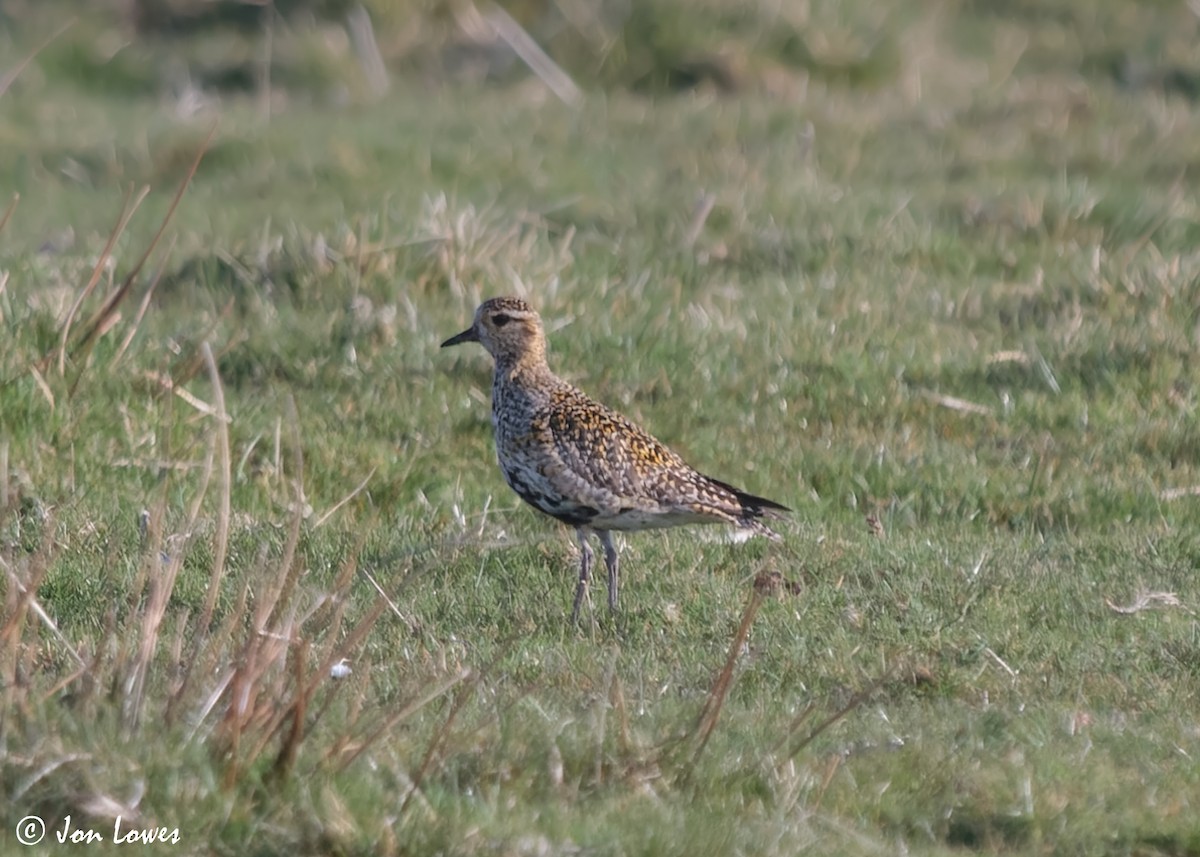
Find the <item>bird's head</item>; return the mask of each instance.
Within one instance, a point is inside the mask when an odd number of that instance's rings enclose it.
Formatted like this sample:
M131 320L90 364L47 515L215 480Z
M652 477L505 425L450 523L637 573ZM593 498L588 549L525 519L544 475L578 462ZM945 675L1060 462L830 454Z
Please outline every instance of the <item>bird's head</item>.
M528 303L517 297L498 297L487 300L477 308L472 326L442 343L442 348L468 342L478 342L490 353L497 364L507 366L523 363L530 359L545 360L545 339L540 316Z

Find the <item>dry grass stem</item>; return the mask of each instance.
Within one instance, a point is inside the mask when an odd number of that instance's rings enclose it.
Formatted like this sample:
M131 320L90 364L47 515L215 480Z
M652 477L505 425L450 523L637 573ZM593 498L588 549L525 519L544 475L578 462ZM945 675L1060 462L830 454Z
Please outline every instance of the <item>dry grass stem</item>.
M132 190L128 191L122 202L121 210L116 223L107 240L93 268L88 281L78 295L62 324L57 354L55 360L60 378L65 376L67 348L75 319L85 301L91 294L102 277L113 249L119 237L124 231L133 215L151 189L147 186L143 186L136 196L132 196ZM48 365L49 357L40 363L43 369Z
M78 19L73 16L60 25L54 32L37 45L11 69L0 78L0 97L3 97L20 75L41 52L75 24ZM0 230L2 230L2 224L0 224Z
M292 516L280 566L284 570L284 574L278 596L279 607L288 606L303 567L296 560L296 552L299 544L302 525L307 511L303 485L304 464L303 449L298 429L299 419L294 398L289 394L285 401L285 405L290 431L291 460Z
M85 667L86 663L83 658L62 633L55 622L41 605L36 595L36 591L29 589L16 575L0 557L0 564L4 565L6 574L11 586L15 587L19 594L24 597L25 607L33 612L42 624L51 634L65 652L69 654L79 667ZM0 639L5 638L0 634Z
M1171 501L1188 497L1193 497L1200 496L1200 485L1187 486L1162 490L1159 494L1159 498L1164 501Z
M378 44L369 11L362 3L356 3L346 15L347 30L353 47L371 91L377 97L386 94L390 87L388 71Z
M1120 605L1105 596L1104 600L1105 604L1112 612L1122 615L1133 615L1148 610L1171 608L1179 608L1190 614L1195 615L1178 597L1174 592L1139 590L1135 595L1133 601L1127 605Z
M16 209L20 199L20 194L14 192L10 202L0 219L0 232L2 234L10 219ZM3 288L0 288L0 292L2 292Z
M793 759L814 741L818 737L865 703L890 679L895 669L893 664L880 676L855 694L843 705L813 727L787 751L787 759ZM815 706L811 704L804 708L794 720L788 732L780 742L777 748L789 742L803 724L815 711Z
M152 280L144 292L133 319L126 334L109 363L109 371L113 371L121 361L138 332L147 312L156 289L160 282L175 245L176 238L172 237Z
M461 668L451 678L447 679L385 719L381 725L367 736L345 756L341 759L339 767L343 770L350 766L359 756L397 725L415 714L437 699L441 697L458 685L471 677L473 673L470 668Z
M374 475L378 468L374 466L367 475L352 491L342 498L328 510L316 519L313 525L313 529L319 528L335 514L339 510L365 489L366 486Z
M694 207L691 219L684 236L684 246L692 247L702 233L704 226L715 206L717 199L716 195L711 193L703 193Z
M981 415L993 415L993 409L989 407L957 397L938 393L931 391L923 391L923 395L938 405L956 411Z
M769 572L757 576L752 587L751 595L730 645L725 662L707 696L694 729L695 744L694 759L699 757L715 728L720 712L732 683L732 678L737 661L742 653L752 624L765 598L778 591L778 581Z
M115 292L87 323L78 343L72 350L72 358L79 359L87 355L99 337L109 329L120 305L130 293L137 277L162 238L215 135L218 126L215 122L199 147L191 164L150 242ZM64 337L60 344L59 364L61 373L63 369L63 353L69 326L64 324ZM72 387L76 387L83 373L82 367ZM146 188L139 197L139 201L145 196ZM121 228L129 221L127 217ZM113 235L110 242L116 239Z
M33 379L39 391L47 401L49 408L53 413L56 406L56 399L50 387L42 373L36 365L30 364L28 368Z
M447 737L460 712L474 694L482 673L476 672L471 674L465 684L457 690L450 705L450 709L430 740L416 772L412 777L411 784L399 810L399 814L402 818L414 796L420 793L421 785L431 769L436 758L446 743Z
M218 367L209 343L205 340L200 347L207 367L212 390L216 418L212 438L216 456L216 467L219 475L217 525L213 540L213 558L208 588L198 627L202 635L207 633L220 592L220 583L224 574L230 527L232 479L228 419L223 388Z
M1011 679L1016 680L1020 672L1014 669L991 648L985 646L983 650L985 654L1005 672Z
M568 105L576 105L583 99L583 93L570 77L504 9L494 3L489 3L488 11L481 15L473 4L468 3L467 7L473 17L478 17L490 27L558 98Z
M416 624L414 620L404 614L382 587L368 569L364 567L359 569L382 599L382 601L401 622L412 631L416 631Z

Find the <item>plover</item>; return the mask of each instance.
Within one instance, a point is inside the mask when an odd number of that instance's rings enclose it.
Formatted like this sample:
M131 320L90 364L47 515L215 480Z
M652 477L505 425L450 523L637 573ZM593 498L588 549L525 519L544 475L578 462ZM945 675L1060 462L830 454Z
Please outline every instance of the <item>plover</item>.
M482 344L494 360L492 416L499 465L510 487L534 508L575 528L581 552L578 580L571 617L576 622L588 587L594 556L587 537L595 531L603 548L608 578L608 605L614 612L618 604L618 553L610 535L614 531L635 531L698 523L725 523L778 541L779 537L760 520L791 510L778 503L749 493L701 473L635 423L593 399L552 372L546 361L547 343L540 316L526 301L513 297L490 298L477 308L472 326L442 343L442 348L472 341Z

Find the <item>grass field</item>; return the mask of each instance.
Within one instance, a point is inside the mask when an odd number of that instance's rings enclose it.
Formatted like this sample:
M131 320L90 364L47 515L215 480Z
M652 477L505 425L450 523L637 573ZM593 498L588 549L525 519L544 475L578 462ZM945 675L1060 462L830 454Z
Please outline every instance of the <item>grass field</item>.
M954 854L1200 855L1200 206L1200 11L1183 4L1072 0L877 4L862 2L581 4L511 3L509 11L583 91L571 104L448 3L375 4L376 39L393 72L388 93L374 96L341 25L299 15L240 30L142 30L93 6L51 40L72 6L0 2L0 476L1 844L15 854L26 815L45 821L47 854L66 825L99 838L87 854L118 850L113 830L179 829L171 854ZM577 556L572 533L520 504L495 467L489 414L490 360L475 346L440 352L437 343L466 326L481 296L524 294L545 316L557 371L641 422L701 469L793 507L780 543L730 544L716 528L626 537L622 612L611 617L598 594L580 630L567 625Z

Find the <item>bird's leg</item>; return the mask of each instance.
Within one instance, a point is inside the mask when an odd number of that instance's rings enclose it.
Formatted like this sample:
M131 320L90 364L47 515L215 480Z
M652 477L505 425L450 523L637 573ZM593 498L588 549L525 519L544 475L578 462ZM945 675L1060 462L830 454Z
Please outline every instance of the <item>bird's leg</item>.
M578 622L579 614L582 603L587 591L594 554L588 542L587 531L581 527L577 527L576 530L581 552L580 567L577 588L575 593L571 620L573 624Z
M606 530L598 530L598 534L603 547L608 577L608 597L610 611L616 611L618 604L619 585L618 572L619 565L618 558L618 553L613 543L611 532Z

